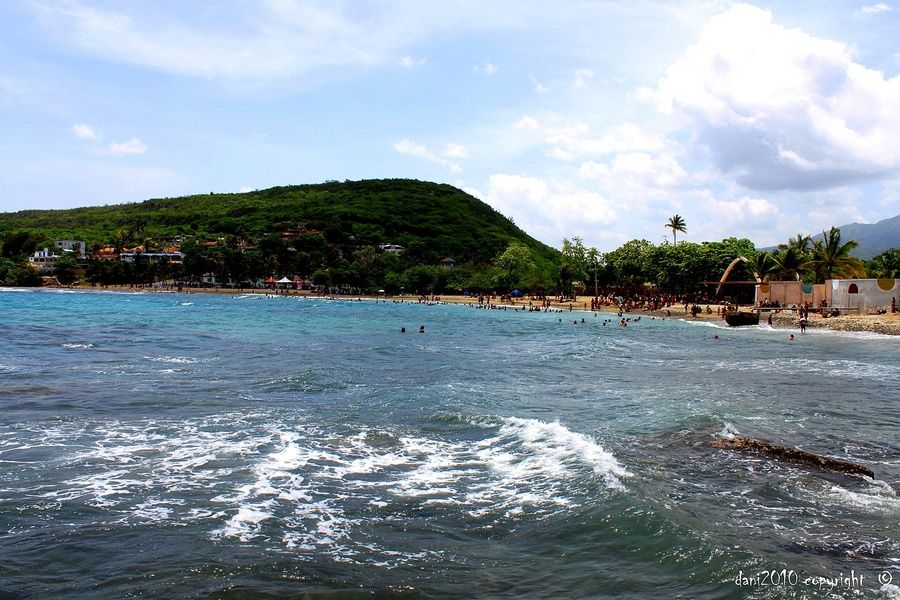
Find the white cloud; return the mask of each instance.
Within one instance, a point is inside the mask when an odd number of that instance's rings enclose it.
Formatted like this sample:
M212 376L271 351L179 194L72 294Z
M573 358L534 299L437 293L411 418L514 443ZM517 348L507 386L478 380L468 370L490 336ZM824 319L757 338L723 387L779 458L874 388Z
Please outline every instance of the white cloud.
M861 7L857 13L863 15L874 14L888 12L892 10L890 6L884 3L877 3L873 5L869 5Z
M443 151L439 153L431 150L426 146L407 139L403 139L393 144L393 149L398 153L423 159L433 163L446 167L453 173L460 173L462 169L461 165L455 159L464 159L468 158L468 153L466 148L460 144L452 143L448 144Z
M473 66L473 71L476 73L483 74L487 76L491 76L497 72L498 68L494 64L489 61L485 61L481 64Z
M574 82L574 87L579 88L586 87L587 83L594 78L594 72L590 69L585 68L575 69Z
M132 138L123 142L113 142L109 144L106 152L113 155L144 154L149 148L138 138Z
M624 123L607 132L600 134L593 132L589 126L580 122L566 127L545 129L547 143L569 156L596 155L642 151L646 152L662 150L665 146L665 141L660 135L646 132L636 125L631 123Z
M574 186L564 181L549 181L533 176L496 173L490 175L484 193L474 189L466 190L504 214L512 217L519 226L543 239L558 239L578 235L615 222L618 218L617 212L609 201L600 194Z
M188 76L197 76L241 87L256 86L299 78L314 72L343 67L383 64L398 57L400 48L425 36L425 26L419 13L404 19L385 11L379 13L357 10L352 6L302 3L285 0L262 0L247 5L222 6L219 20L181 19L165 11L150 10L137 4L119 5L115 9L87 5L78 0L33 4L45 25L61 38L88 53L109 60L138 65ZM241 23L241 27L228 27L228 19ZM418 62L410 57L412 67Z
M734 200L719 200L711 197L706 200L705 207L718 220L725 220L732 229L744 230L751 229L757 230L761 228L771 227L776 224L780 212L776 205L765 199L745 196Z
M252 191L255 189L251 186L241 186L239 190L239 193L247 193Z
M811 36L797 29L787 29L773 22L772 13L752 6L738 4L712 18L697 42L669 68L654 95L663 111L684 116L696 126L696 139L708 148L717 167L748 188L762 190L830 188L849 182L888 176L900 169L900 85L900 76L885 80L884 75L854 62L852 49L839 42Z
M410 69L425 64L426 58L416 59L408 55L404 55L400 60L400 64L405 68Z
M644 152L629 152L617 154L609 164L587 161L580 166L579 175L585 179L599 180L604 187L619 188L630 186L639 187L643 190L653 187L668 190L684 183L688 175L674 157L667 155L654 155Z
M534 130L538 129L540 125L538 121L532 117L525 115L517 121L512 125L513 129L522 130Z
M441 154L444 158L464 159L469 158L468 151L465 146L455 143L449 143Z
M100 141L100 136L94 130L92 127L86 124L76 124L71 127L71 131L77 138L92 141Z

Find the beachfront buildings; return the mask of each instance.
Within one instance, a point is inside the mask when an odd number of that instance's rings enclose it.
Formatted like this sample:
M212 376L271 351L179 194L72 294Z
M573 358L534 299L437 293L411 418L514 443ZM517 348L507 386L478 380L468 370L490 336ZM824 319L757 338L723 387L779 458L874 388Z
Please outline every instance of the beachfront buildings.
M81 240L55 240L54 245L57 250L67 253L72 253L77 258L87 258L86 243Z
M775 281L756 284L756 306L776 304L781 307L787 307L808 305L814 307L826 306L863 314L882 309L887 309L900 300L900 279L833 279L821 284L807 284L797 281Z
M35 251L33 255L28 258L29 265L39 270L48 271L53 269L61 256L50 251L50 249L45 247L44 249Z

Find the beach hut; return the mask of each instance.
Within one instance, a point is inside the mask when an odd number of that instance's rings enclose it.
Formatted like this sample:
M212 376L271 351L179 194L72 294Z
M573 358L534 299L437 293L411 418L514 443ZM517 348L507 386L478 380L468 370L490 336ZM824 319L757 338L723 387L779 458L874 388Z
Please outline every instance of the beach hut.
M293 281L289 278L285 276L275 282L277 286L283 289L293 285Z
M270 276L263 281L266 287L270 287L274 289L275 284L276 280L275 281L274 277Z

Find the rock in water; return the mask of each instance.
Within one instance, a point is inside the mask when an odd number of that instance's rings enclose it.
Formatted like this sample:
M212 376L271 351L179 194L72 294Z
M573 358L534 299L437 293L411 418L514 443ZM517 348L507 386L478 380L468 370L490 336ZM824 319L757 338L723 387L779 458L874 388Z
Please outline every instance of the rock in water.
M828 470L848 474L863 475L874 479L874 474L872 470L864 466L852 462L835 459L794 448L782 446L747 436L735 436L729 439L717 439L710 442L709 446L716 448L740 450L754 453L779 460L817 467Z

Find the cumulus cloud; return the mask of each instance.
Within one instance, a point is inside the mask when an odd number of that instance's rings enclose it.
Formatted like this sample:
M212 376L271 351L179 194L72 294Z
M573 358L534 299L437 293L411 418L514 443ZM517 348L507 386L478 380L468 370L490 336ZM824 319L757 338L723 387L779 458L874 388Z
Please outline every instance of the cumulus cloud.
M660 135L643 131L639 126L631 123L624 123L607 132L601 133L594 132L588 125L579 122L568 126L555 128L549 127L545 129L547 143L554 149L554 153L571 157L587 155L603 155L617 153L644 151L659 151L665 147L665 141Z
M687 174L679 163L674 157L667 155L654 155L644 152L628 152L617 154L610 163L601 163L590 161L582 163L579 169L579 175L585 179L600 180L603 185L611 187L621 187L625 185L636 185L644 189L651 187L670 189L680 185L687 179Z
M412 141L408 139L403 139L393 144L393 149L398 153L423 159L430 162L446 167L453 173L459 173L463 170L457 159L464 159L468 158L468 151L463 145L454 143L447 144L443 151L438 152L430 149L426 146Z
M548 181L538 177L514 174L495 173L489 176L486 187L483 191L472 189L466 190L486 202L503 214L512 216L519 226L543 239L560 239L573 236L585 231L592 231L615 222L618 216L611 202L598 193L578 187L563 181Z
M71 131L77 138L92 141L99 141L100 137L98 133L96 133L92 127L86 124L76 124L71 127Z
M107 154L118 155L144 154L149 148L136 137L123 142L114 142L110 143L107 149Z
M705 201L705 209L719 220L724 221L734 230L735 226L739 226L738 230L743 231L750 229L755 230L771 227L777 222L780 212L776 205L766 199L747 196L732 200L722 200L711 197Z
M697 42L668 70L652 95L664 112L684 115L696 125L697 140L707 148L717 167L748 188L759 190L806 190L830 188L854 181L885 177L900 171L900 145L895 143L900 134L900 77L885 79L882 73L855 63L852 49L839 42L811 36L798 29L789 29L775 23L770 12L748 5L736 5L711 19Z

